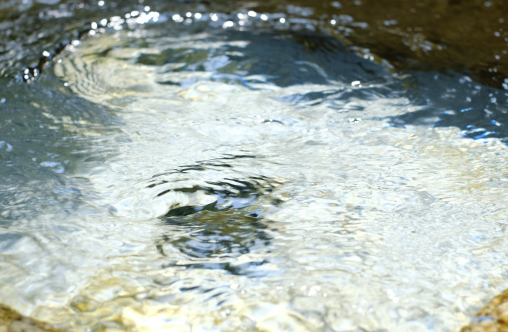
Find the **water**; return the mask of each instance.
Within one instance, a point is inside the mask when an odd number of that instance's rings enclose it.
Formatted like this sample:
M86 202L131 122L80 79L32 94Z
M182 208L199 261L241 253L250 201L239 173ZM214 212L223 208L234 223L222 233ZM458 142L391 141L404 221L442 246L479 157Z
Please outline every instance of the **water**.
M505 167L507 94L456 72L397 71L365 50L358 50L315 28L316 23L299 12L300 18L286 21L284 14L241 11L230 16L219 12L148 12L131 14L132 19L108 18L109 29L97 26L96 33L72 44L56 55L31 84L5 79L0 90L1 166L0 301L24 315L68 331L457 331L490 298L508 287L505 265L507 244L505 237L507 180Z

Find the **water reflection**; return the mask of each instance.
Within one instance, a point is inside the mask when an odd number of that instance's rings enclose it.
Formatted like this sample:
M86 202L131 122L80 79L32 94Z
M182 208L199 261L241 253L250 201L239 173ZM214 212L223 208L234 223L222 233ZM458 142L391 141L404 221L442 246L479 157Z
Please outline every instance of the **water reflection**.
M409 90L412 103L422 105L422 109L391 117L391 121L394 126L417 125L425 126L431 124L437 127L456 127L461 129L464 136L476 140L486 138L499 138L505 143L508 136L506 114L508 110L508 92L481 85L476 82L472 81L470 77L456 74L457 73L442 74L435 72L427 74L412 72L412 86Z
M27 220L58 203L70 211L77 207L76 201L90 193L85 189L88 181L84 178L67 179L64 174L73 172L82 166L103 160L114 153L114 151L101 151L102 155L98 155L97 151L90 147L86 138L97 139L97 141L108 141L108 135L116 131L110 125L115 117L111 109L107 107L93 104L83 99L72 95L53 77L48 77L35 86L11 84L3 80L0 89L0 94L5 95L4 102L0 104L0 160L2 164L0 175L3 179L0 189L3 193L1 201L0 223L6 227L17 221Z
M506 204L501 198L507 194L504 156L508 148L498 138L469 139L459 123L442 124L440 118L466 108L470 97L473 110L483 105L497 116L503 113L502 95L460 76L448 80L431 72L398 73L374 56L314 31L312 11L293 6L283 15L260 12L229 15L196 10L159 15L156 23L128 23L135 15L96 20L97 27L111 24L110 29L90 35L58 55L30 85L13 83L6 100L5 126L9 130L0 151L18 171L4 171L10 185L2 189L11 213L18 213L1 229L0 294L4 302L24 314L47 322L63 330L226 330L307 331L408 330L425 331L458 329L481 302L505 286ZM55 199L26 201L16 207L17 199L28 197L31 190L18 175L31 156L29 139L39 138L34 169L42 173L36 189ZM33 112L39 121L27 130L22 119ZM345 16L335 19L350 26L356 23Z
M270 193L282 183L275 180L263 177L243 178L230 174L221 181L210 180L211 172L215 173L234 168L239 160L256 158L248 155L228 156L181 167L173 171L156 174L147 186L158 197L178 192L194 195L198 193L210 199L201 199L201 204L197 206L188 201L176 204L162 217L170 232L157 245L158 252L171 260L171 254L166 254L165 250L173 251L175 248L187 256L188 262L177 264L190 269L218 269L238 275L250 275L249 267L259 266L264 261L254 261L235 263L239 257L250 253L265 254L270 252L271 235L266 233L268 220L263 220L264 209L260 207L260 202L265 202L276 207L280 202L270 197ZM200 186L188 183L188 179L199 179L204 183ZM178 263L173 261L162 265L165 269Z
M268 226L255 212L247 215L239 211L215 212L205 210L189 218L173 216L165 219L165 224L172 226L170 235L164 236L158 247L161 254L167 256L164 252L164 247L168 245L176 248L189 257L190 262L181 265L191 269L216 269L223 270L236 275L251 275L256 272L249 269L264 263L264 261L252 261L239 264L233 260L227 262L230 257L234 259L251 252L270 253L271 236L264 231ZM189 263L193 260L197 260L197 263Z
M250 32L226 31L216 35L217 41L224 43L211 50L206 48L200 49L184 47L176 47L170 44L168 48L156 53L140 53L135 62L139 64L153 66L159 66L157 81L162 84L174 84L182 86L188 86L201 79L230 83L238 82L255 89L255 83L271 83L280 87L284 87L300 84L327 84L339 81L344 82L360 80L366 84L377 83L384 83L383 78L375 74L379 67L368 60L361 58L350 52L346 51L346 46L334 38L315 34L298 33L294 32L272 33L264 32L258 33ZM171 73L204 72L214 75L201 76L197 75L176 75ZM287 60L282 64L278 61L270 59L278 59L282 56Z

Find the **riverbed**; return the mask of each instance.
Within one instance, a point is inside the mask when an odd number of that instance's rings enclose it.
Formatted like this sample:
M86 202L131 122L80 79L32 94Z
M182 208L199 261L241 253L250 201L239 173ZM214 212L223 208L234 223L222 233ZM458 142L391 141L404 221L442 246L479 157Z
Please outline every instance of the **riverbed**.
M61 17L80 19L67 41L36 43L21 50L38 49L30 65L5 53L0 101L0 241L0 303L28 318L68 331L458 331L490 299L508 287L506 270L507 240L506 116L508 96L496 75L485 79L466 69L443 70L431 63L424 68L390 62L387 57L347 38L347 29L367 29L345 12L319 20L313 7L286 4L284 11L262 10L245 4L206 6L202 4L124 4L106 8L102 18L97 8L79 17L79 4L48 2L17 10ZM339 2L330 8L345 10Z

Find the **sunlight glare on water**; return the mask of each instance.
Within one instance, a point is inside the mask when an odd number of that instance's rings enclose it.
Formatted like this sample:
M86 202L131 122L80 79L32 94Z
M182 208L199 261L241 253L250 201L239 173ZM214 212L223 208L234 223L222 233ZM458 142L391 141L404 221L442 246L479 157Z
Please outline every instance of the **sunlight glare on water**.
M48 187L61 198L27 206L23 222L12 223L0 236L1 257L0 294L4 303L27 315L70 330L211 331L457 331L484 301L507 287L506 263L507 184L505 161L508 149L499 137L476 137L453 117L465 109L459 101L471 97L476 104L490 103L490 113L505 114L506 95L455 74L410 73L417 84L350 50L332 38L288 30L233 30L233 21L222 22L217 13L217 27L183 25L186 18L180 14L146 28L114 29L88 38L65 51L37 84L74 98L76 108L105 115L107 122L65 113L67 105L55 106L61 114L46 116L52 125L71 131L67 140L79 145L38 163L37 169L57 174ZM245 22L256 13L242 15Z

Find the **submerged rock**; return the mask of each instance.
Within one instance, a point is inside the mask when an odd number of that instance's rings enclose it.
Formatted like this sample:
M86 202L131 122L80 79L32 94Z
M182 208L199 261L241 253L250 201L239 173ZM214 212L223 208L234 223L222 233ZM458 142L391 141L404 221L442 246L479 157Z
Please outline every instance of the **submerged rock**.
M471 324L461 329L461 332L503 332L508 331L508 290L505 290L503 293L495 297L489 304L479 311Z
M57 332L61 330L55 328L49 324L43 322L37 321L27 317L24 317L20 314L6 306L0 304L0 332L15 332L19 331L28 332Z

